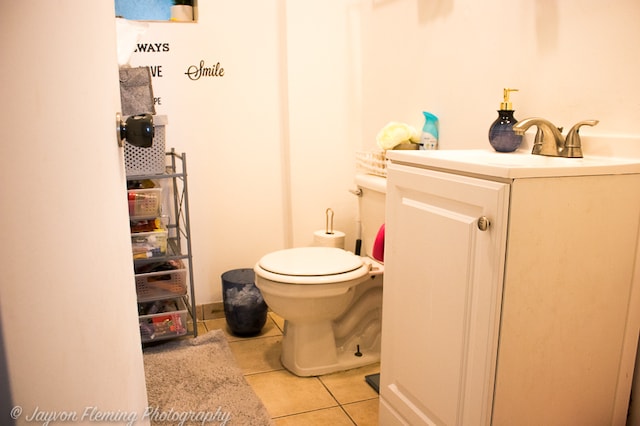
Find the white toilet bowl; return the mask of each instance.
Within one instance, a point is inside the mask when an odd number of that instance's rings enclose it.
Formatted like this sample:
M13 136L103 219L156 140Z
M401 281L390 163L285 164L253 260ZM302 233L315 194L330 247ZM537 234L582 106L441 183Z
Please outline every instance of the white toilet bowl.
M379 361L382 286L381 265L367 258L358 256L339 248L319 247L303 247L272 252L260 259L254 268L256 275L256 284L270 309L285 319L281 361L285 368L299 376L313 376L349 369Z

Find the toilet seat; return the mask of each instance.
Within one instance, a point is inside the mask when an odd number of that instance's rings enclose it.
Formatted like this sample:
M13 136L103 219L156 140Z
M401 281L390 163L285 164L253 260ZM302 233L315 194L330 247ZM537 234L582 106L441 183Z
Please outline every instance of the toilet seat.
M270 280L287 284L324 284L342 282L359 278L369 273L370 265L358 256L339 248L325 247L303 247L299 248L287 249L270 253L261 258L255 269L258 274Z

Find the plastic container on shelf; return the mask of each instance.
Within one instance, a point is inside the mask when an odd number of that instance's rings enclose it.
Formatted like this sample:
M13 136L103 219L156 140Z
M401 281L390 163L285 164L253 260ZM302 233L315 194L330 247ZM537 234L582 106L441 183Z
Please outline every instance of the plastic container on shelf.
M131 219L137 219L150 218L160 216L162 203L162 188L149 188L147 189L134 189L128 190L128 197L129 215Z
M255 285L255 277L253 269L245 268L243 269L237 269L228 271L222 274L222 284L224 311L227 324L231 332L236 335L243 336L247 336L259 334L266 322L267 312L267 306L260 291Z
M159 301L138 304L139 314L139 323L141 338L143 342L165 339L187 334L187 316L188 312L185 303L180 297L176 299Z
M164 230L157 230L150 232L144 232L132 233L131 237L133 256L134 259L147 259L166 255L167 249L168 231Z
M172 268L174 266L178 269L167 269L144 273L139 273L135 275L137 297L139 302L144 302L179 297L187 294L187 272L182 261L177 259L177 261L165 262L159 266L167 265Z

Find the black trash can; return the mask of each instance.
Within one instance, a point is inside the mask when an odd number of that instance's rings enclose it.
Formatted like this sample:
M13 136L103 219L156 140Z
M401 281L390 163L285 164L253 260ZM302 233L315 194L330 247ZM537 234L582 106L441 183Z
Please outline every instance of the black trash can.
M228 271L222 274L222 287L224 310L226 321L229 328L232 333L239 336L249 336L259 334L266 322L267 312L267 306L260 291L255 285L254 281L255 277L253 269L245 268L243 269L237 269Z

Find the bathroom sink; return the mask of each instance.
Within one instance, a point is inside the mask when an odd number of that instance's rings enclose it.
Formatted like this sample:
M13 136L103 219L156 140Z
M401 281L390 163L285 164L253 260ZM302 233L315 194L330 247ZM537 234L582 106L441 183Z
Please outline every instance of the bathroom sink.
M524 151L518 151L511 153L501 153L491 150L444 150L422 151L392 151L387 151L387 157L395 163L402 163L446 170L452 170L474 174L508 178L597 175L640 173L640 159L599 156L586 156L582 158L569 158L534 155Z

